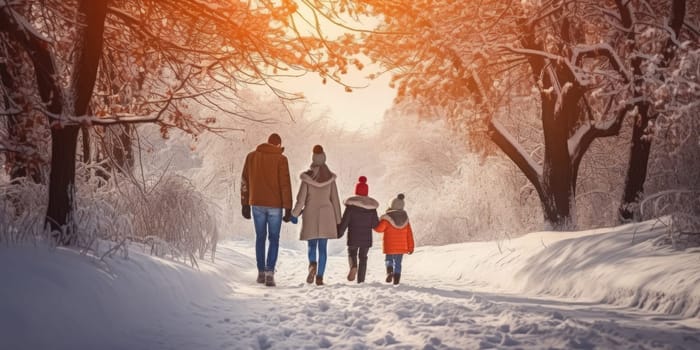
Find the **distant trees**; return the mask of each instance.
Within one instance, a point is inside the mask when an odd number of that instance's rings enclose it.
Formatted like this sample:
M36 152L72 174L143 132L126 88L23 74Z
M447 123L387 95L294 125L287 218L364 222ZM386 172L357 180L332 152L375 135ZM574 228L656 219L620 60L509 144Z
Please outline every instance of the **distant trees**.
M514 162L536 190L542 206L545 220L552 229L566 229L573 226L577 179L582 159L595 139L618 135L627 116L634 118L632 150L620 214L624 218L629 217L629 204L638 200L645 180L649 146L653 133L649 125L668 102L683 94L666 83L673 78L684 59L677 55L677 47L683 47L684 55L697 56L697 16L686 17L685 0L651 2L643 1L523 1L438 2L416 1L387 2L367 0L352 2L357 14L381 15L384 19L375 32L366 37L364 53L392 70L399 100L417 100L424 106L423 114L436 114L436 110L442 111L464 135L475 151L489 153L493 143ZM524 148L520 135L533 134L528 131L508 130L500 120L511 113L522 113L522 120L538 120L539 147ZM697 75L694 82L686 82L685 90L697 90Z
M45 115L51 131L51 153L49 183L49 199L46 221L60 244L71 244L74 236L70 220L74 208L75 161L80 129L147 122L159 124L164 137L172 127L195 135L203 131L214 129L215 118L189 114L188 104L201 104L216 114L245 117L246 110L235 108L236 90L245 85L269 86L281 99L296 97L274 87L270 80L273 76L296 74L305 71L316 71L323 77L335 77L348 63L344 56L348 52L336 43L301 35L291 16L298 8L294 1L269 2L263 1L128 0L115 2L104 0L50 0L40 2L16 1L0 3L0 31L3 63L18 56L23 68L30 67L33 83L19 97L27 100L22 102L6 100L4 114L16 114L18 104ZM12 92L13 76L9 70L9 81L3 73L2 90ZM84 158L89 152L89 141L83 144ZM223 99L231 100L233 104L224 106L219 103Z

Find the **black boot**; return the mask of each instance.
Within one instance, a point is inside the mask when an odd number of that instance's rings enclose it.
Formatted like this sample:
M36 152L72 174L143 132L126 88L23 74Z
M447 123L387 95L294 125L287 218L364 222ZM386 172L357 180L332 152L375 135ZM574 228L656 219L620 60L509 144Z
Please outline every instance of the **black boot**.
M256 281L256 282L261 284L265 283L265 272L263 271L259 271L258 274Z
M392 266L388 266L386 267L387 273L386 282L389 283L391 283L393 279L393 268Z
M317 267L317 263L315 262L310 262L308 269L308 274L306 280L307 283L309 284L313 283L315 275L316 275Z
M400 273L396 273L394 274L393 275L393 283L394 285L398 285L400 283L400 279L401 275Z
M367 259L363 259L361 257L360 260L358 270L357 282L359 283L363 283L365 279L366 273L367 263Z

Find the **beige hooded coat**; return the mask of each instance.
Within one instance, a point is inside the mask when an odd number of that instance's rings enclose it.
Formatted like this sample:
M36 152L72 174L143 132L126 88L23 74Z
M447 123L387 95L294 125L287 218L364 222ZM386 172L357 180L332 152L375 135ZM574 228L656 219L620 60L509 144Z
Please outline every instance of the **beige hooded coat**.
M300 240L306 240L322 238L330 239L334 239L338 238L337 227L341 220L340 202L337 187L335 182L336 176L333 174L330 179L322 182L318 182L305 172L300 175L302 182L297 197L296 204L292 211L292 215L298 217L301 215L301 225Z

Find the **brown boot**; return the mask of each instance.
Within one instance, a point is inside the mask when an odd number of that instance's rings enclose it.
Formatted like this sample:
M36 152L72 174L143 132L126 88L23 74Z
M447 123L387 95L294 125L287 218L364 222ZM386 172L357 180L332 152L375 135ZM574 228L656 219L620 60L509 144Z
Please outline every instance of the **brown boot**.
M276 286L276 284L274 280L274 272L272 271L267 271L265 274L265 286L272 287Z
M315 279L315 284L319 286L324 285L323 281L323 277L321 276L316 276Z
M400 283L400 279L401 275L400 273L397 273L393 275L393 283L395 286L399 284Z
M348 281L353 281L355 280L358 269L357 266L352 266L350 269L349 273L347 277Z
M317 263L315 262L310 262L308 269L308 274L306 280L307 283L309 284L313 283L315 275L316 275L317 267Z
M265 272L263 271L259 271L258 274L256 281L256 282L261 284L265 283Z
M393 268L392 266L388 266L386 267L387 275L386 280L384 280L388 283L391 283L393 279Z

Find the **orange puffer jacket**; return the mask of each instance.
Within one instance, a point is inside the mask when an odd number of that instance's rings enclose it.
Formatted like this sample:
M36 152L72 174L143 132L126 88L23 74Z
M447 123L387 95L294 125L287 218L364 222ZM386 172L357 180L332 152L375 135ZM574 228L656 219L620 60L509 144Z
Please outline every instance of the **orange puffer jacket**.
M407 219L402 225L397 225L391 217L387 215L383 215L374 231L384 234L383 239L383 254L401 254L412 253L414 250L414 242L412 230L410 224Z

